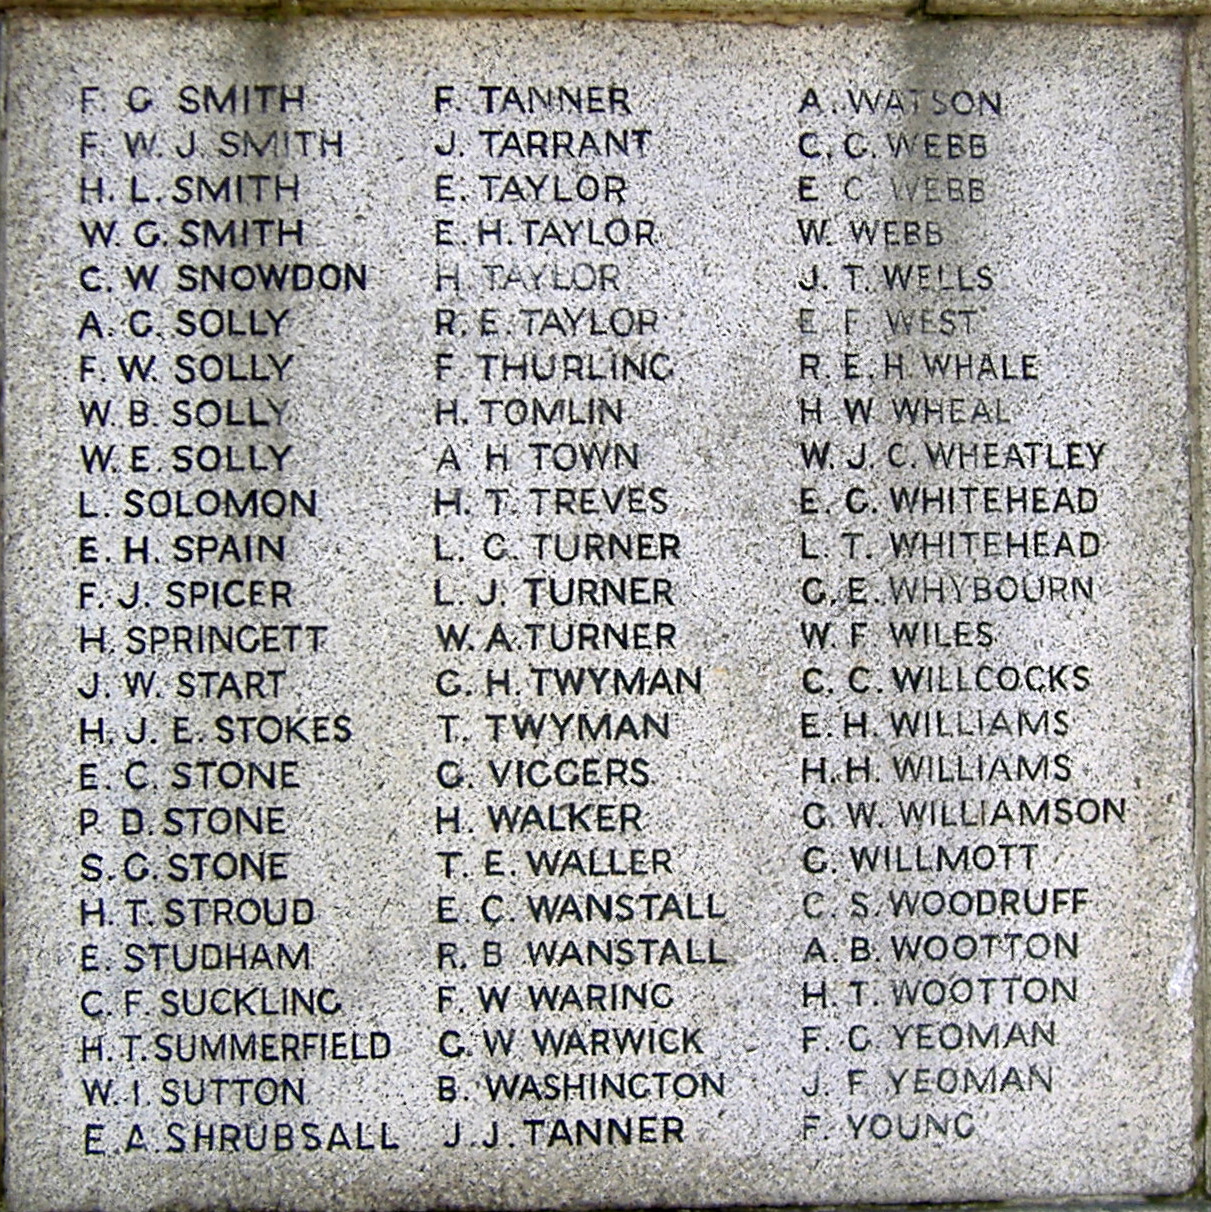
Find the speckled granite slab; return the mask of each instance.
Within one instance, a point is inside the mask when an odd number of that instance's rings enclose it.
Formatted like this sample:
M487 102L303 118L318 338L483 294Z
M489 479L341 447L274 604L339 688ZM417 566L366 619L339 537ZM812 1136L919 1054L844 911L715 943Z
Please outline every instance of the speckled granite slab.
M263 23L13 18L8 29L6 372L7 1184L12 1209L501 1207L1018 1199L1183 1191L1194 1173L1195 894L1192 820L1190 514L1180 31L1170 28L833 24L811 27L453 22Z

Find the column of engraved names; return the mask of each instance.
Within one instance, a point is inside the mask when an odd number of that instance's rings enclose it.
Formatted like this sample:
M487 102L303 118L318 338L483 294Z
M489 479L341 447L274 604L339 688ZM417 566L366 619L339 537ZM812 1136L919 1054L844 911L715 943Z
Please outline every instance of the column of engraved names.
M726 962L724 896L697 884L667 839L681 704L707 690L677 617L689 557L676 522L680 502L663 478L650 423L677 383L676 331L657 282L667 224L646 206L663 135L635 89L621 82L560 78L440 85L436 91L436 295L435 519L437 692L448 704L436 722L447 753L436 822L441 879L438 1008L448 1025L436 1043L446 1062L436 1096L452 1104L444 1142L451 1147L556 1149L677 1146L689 1136L695 1103L725 1097L726 1080L683 1002Z
M1095 521L1106 441L1057 441L1031 410L1047 381L1042 358L1029 345L998 340L998 322L1014 316L1005 266L984 256L986 214L996 205L1012 97L1001 88L965 81L924 89L857 79L841 90L807 90L801 99L796 239L810 261L798 282L800 522L802 691L808 704L801 717L806 939L802 993L805 1115L802 1134L867 1143L971 1139L996 1116L1047 1099L1061 1078L1056 1056L1080 997L1078 916L1093 902L1089 888L1058 885L1046 832L1083 814L1121 820L1126 800L1073 795L1072 717L1092 683L1092 672L1056 638L1039 647L1022 640L1047 628L1047 602L1091 602L1102 538Z
M80 1051L85 1153L197 1154L325 1148L346 1135L317 1105L313 1063L389 1048L385 1037L357 1031L356 1012L325 979L316 932L324 911L308 891L297 816L324 753L353 739L352 717L294 688L299 670L324 663L334 632L298 570L306 543L323 517L323 494L292 431L306 407L307 314L366 289L366 265L316 261L308 189L344 163L344 132L318 122L305 83L228 80L174 84L135 80L123 91L81 88L80 285L90 295L80 331L79 564L81 699L80 743L97 749L79 771L80 829L90 849L81 862L84 1010L95 1025Z

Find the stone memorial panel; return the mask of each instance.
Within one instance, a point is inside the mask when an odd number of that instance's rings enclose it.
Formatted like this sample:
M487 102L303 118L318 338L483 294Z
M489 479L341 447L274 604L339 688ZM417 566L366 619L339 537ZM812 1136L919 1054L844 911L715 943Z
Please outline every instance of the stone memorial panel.
M7 1178L11 1208L562 1206L1034 1198L1186 1189L1196 1170L1188 378L1181 32L1174 29L860 23L804 27L419 21L42 20L8 23L6 212Z

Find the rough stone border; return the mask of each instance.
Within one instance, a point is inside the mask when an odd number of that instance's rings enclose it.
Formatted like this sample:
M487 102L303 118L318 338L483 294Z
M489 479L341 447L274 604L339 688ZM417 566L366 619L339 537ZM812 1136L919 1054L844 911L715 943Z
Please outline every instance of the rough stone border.
M916 19L974 17L1028 18L1143 19L1211 16L1211 0L0 0L0 10L72 17L107 15L177 15L287 20L318 16L358 18L404 16L462 17L518 16L650 20L714 20L792 23L830 17L863 16Z

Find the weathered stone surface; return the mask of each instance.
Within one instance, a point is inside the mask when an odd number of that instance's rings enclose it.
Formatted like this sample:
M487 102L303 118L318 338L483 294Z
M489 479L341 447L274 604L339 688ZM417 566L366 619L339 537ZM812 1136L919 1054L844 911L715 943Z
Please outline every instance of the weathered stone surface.
M233 15L282 23L319 16L347 18L430 15L453 16L513 14L566 17L665 17L673 15L722 19L770 18L781 19L829 14L858 15L866 14L902 15L914 10L908 0L810 0L806 3L792 0L726 0L722 3L705 4L699 0L549 0L533 3L523 0L404 0L388 4L370 0L224 0L181 0L167 5L163 0L118 0L104 7L110 15L185 13L214 16ZM36 9L57 15L86 16L97 13L97 6L77 0L41 0ZM0 10L28 10L31 5L0 0Z
M1040 18L1048 16L1102 18L1124 17L1133 18L1196 17L1209 11L1203 0L928 0L926 11L932 15L943 16L1000 17Z
M578 0L323 0L108 0L103 4L79 0L39 0L34 5L20 0L0 0L0 10L38 11L84 17L103 11L114 15L184 13L249 16L284 21L317 16L340 17L387 17L416 15L467 16L506 14L607 18L665 18L673 16L723 20L769 19L782 20L837 15L898 15L1018 17L1195 17L1209 12L1208 0L924 0L764 0Z
M1198 355L1192 366L1192 410L1196 418L1198 462L1194 468L1198 499L1205 500L1206 486L1211 480L1211 456L1207 445L1209 362L1211 335L1208 318L1211 305L1211 265L1207 246L1211 235L1211 211L1208 204L1208 189L1211 184L1211 96L1207 90L1211 60L1207 22L1202 21L1190 41L1189 91L1190 102L1192 229L1191 285L1195 293L1198 323L1196 336ZM1198 512L1191 536L1196 565L1194 611L1201 652L1207 652L1207 576L1210 543L1204 511ZM1200 725L1204 737L1208 726L1205 659L1200 680ZM1199 788L1200 802L1206 803L1205 768L1200 772L1204 783ZM1206 1020L1202 1025L1203 1055L1207 1054Z
M557 1206L1029 1198L1184 1190L1194 1174L1194 933L1181 32L1158 28L341 23L18 20L10 23L6 419L8 1197L13 1208Z
M104 7L111 15L185 13L215 16L232 15L284 22L316 16L361 18L365 16L519 14L558 16L631 17L636 16L695 16L719 19L760 17L783 18L825 14L906 14L914 7L906 0L811 0L808 4L787 0L734 0L708 5L697 0L547 0L536 4L521 0L455 0L454 4L437 0L401 0L395 3L381 3L371 0L181 0L169 4L161 0L119 0ZM97 13L99 7L79 0L43 0L36 6L0 0L0 10L27 10L32 7L57 15L86 16Z

